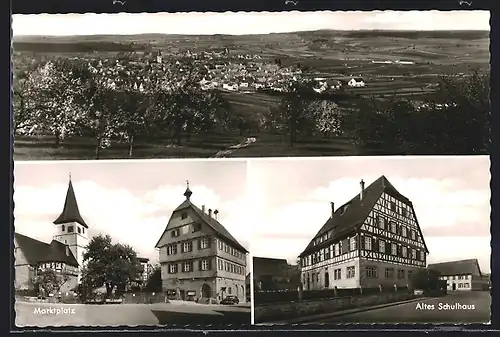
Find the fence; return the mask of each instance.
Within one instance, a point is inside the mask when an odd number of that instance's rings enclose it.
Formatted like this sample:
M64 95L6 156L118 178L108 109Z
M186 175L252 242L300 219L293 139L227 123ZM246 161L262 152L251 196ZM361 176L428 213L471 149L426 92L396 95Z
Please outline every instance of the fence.
M163 303L168 302L168 299L166 293L143 293L139 292L137 293L127 293L123 295L123 303L146 304L159 303Z
M302 300L319 300L324 299L346 297L364 295L372 295L380 293L395 293L393 292L403 293L409 291L407 287L379 287L375 288L349 288L327 289L303 291ZM287 290L283 291L258 291L254 292L254 302L256 305L263 304L282 303L299 301L299 292L296 290Z

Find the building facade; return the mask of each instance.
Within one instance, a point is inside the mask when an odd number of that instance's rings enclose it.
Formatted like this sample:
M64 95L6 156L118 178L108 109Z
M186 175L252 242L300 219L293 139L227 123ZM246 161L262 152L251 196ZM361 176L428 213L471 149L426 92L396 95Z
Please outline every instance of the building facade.
M428 269L436 271L440 273L440 280L446 280L447 284L447 291L460 291L483 290L489 289L489 278L481 273L481 270L477 259L465 259L467 260L452 261L433 264L429 264Z
M46 243L18 233L14 234L15 274L15 289L28 289L32 286L32 282L39 271L46 269L51 269L60 274L64 274L68 279L61 287L60 292L66 292L73 289L78 285L81 275L81 268L83 264L83 254L85 253L88 242L88 238L87 234L88 226L85 222L80 214L72 183L70 178L63 210L60 216L53 222L56 227L56 232L51 243Z
M188 186L184 194L186 200L173 211L165 230L155 247L159 250L159 262L161 266L162 288L171 296L186 300L201 299L216 299L220 300L229 295L237 296L241 302L245 302L245 295L246 257L247 251L224 227L218 220L218 210L205 212L205 205L200 209L190 201L192 193Z
M428 251L411 201L399 193L384 175L366 188L362 179L360 185L360 193L337 210L331 202L331 216L300 255L301 275L304 290L313 290L339 288L351 288L404 287L408 286L412 273L420 268L425 268Z
M140 280L144 286L146 284L153 270L153 266L149 263L149 258L139 257L137 259L141 265L141 269L142 271L140 276Z

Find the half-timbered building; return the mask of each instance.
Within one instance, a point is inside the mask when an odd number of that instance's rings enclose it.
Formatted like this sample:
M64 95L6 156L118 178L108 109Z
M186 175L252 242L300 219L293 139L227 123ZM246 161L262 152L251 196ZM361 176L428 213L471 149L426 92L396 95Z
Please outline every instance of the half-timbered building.
M407 287L412 273L420 268L425 268L428 251L411 201L396 190L384 175L365 188L364 180L360 180L360 193L348 202L335 210L334 203L331 203L331 216L316 234L304 251L300 254L302 282L305 290L340 288L369 288L393 286Z
M488 278L485 274L482 273L477 259L465 259L467 260L462 260L443 262L433 264L429 264L428 269L439 272L441 280L445 280L447 284L447 291L455 291L488 290L490 285Z

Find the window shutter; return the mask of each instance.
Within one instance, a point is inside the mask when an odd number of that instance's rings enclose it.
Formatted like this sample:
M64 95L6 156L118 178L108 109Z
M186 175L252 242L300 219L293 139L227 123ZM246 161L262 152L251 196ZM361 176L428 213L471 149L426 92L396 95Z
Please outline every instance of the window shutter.
M212 240L213 239L209 236L208 235L207 240L208 241L207 246L209 248L211 248Z
M361 242L361 249L365 249L365 241L366 243L365 238L365 236L361 236L360 238Z
M344 254L348 252L348 246L349 244L348 239L346 239L341 242L343 242L342 245L342 253Z
M379 240L377 238L373 238L372 240L372 244L373 248L372 250L376 252L379 252Z
M212 268L212 259L208 259L208 270L211 270Z
M197 240L198 244L198 250L202 249L201 248L201 239L199 239Z

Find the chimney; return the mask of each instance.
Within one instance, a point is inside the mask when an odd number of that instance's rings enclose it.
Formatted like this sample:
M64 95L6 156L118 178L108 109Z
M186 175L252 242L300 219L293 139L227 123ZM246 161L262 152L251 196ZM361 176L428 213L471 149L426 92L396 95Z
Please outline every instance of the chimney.
M212 218L212 209L209 209L208 212L209 217Z
M360 193L360 200L364 199L363 198L364 191L365 187L365 184L363 180L361 180L360 183L361 192Z
M214 215L215 219L217 220L218 219L218 215L219 211L216 209L215 208Z
M205 215L205 205L202 205L202 211Z
M66 244L65 250L66 256L70 256L70 251L68 246Z
M333 218L335 211L334 202L330 202L331 206L331 217Z

